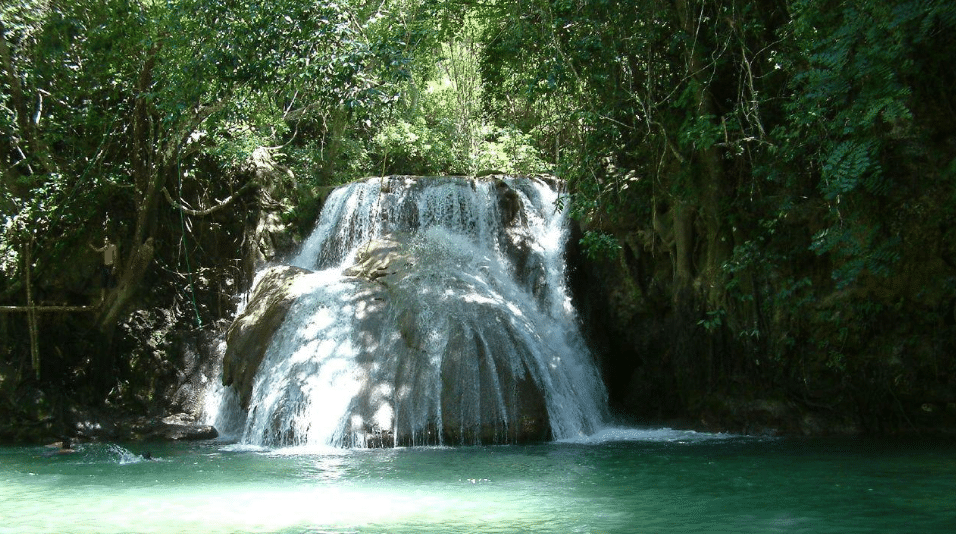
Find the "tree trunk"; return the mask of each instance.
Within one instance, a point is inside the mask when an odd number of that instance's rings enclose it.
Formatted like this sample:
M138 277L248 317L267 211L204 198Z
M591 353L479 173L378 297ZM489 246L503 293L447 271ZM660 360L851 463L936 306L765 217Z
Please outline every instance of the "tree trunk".
M687 202L680 200L676 200L671 210L673 229L675 280L675 286L681 290L691 287L694 276L693 260L694 244L694 236L693 221L696 215L695 209ZM681 294L681 291L675 291L674 296Z
M719 308L723 293L723 279L722 266L728 257L731 244L723 233L720 210L721 194L725 177L721 156L717 147L713 145L696 151L694 159L697 163L694 173L701 229L705 246L698 276L703 294L710 308ZM688 78L695 83L696 116L701 117L716 117L716 109L707 76L704 76L706 68L700 54L701 47L698 43L699 28L696 23L698 19L693 12L690 0L675 0L675 7L681 27L691 44L684 49Z
M340 152L342 139L346 126L347 113L342 107L336 107L330 112L330 116L327 122L324 147L322 158L322 168L321 175L325 183L333 183L333 177L335 173L338 157Z
M124 270L115 287L107 295L103 303L97 322L99 330L105 334L108 340L112 341L112 334L122 314L138 288L142 283L147 269L152 260L155 253L153 238L149 238L142 244L133 250Z
M153 69L155 65L157 48L155 44L148 52L137 85L137 96L133 111L133 149L131 165L135 183L140 194L138 199L137 216L132 244L134 249L144 243L151 229L151 218L154 214L161 184L157 183L161 178L154 160L152 125L150 106L147 97L153 85Z
M155 228L156 209L165 176L165 169L158 165L155 156L152 119L147 98L153 84L153 69L158 48L155 44L148 52L137 85L138 93L133 112L133 149L131 165L136 185L139 192L136 219L129 253L125 262L119 262L118 266L122 265L116 286L109 291L105 297L97 321L98 329L105 335L107 346L111 343L115 326L141 284L149 264L153 258L155 251L152 235Z
M0 21L0 65L5 73L9 85L11 102L16 116L16 122L20 135L28 145L24 153L32 154L41 164L46 172L51 173L55 171L55 166L45 145L37 134L36 125L31 118L20 81L20 77L13 60L13 56L5 36L5 28ZM16 147L16 142L11 135L10 142Z

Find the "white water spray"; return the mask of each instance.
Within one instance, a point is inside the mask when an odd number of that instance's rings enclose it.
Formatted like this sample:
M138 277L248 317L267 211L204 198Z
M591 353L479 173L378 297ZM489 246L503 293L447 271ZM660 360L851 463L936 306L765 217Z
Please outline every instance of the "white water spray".
M272 446L353 446L502 443L533 439L572 439L595 432L606 420L606 391L581 335L565 281L564 251L568 221L557 207L558 193L543 181L528 179L486 180L392 177L370 179L339 188L328 199L315 229L291 264L313 272L296 277L290 292L297 295L258 367L246 410L240 412L234 391L220 409L216 425L222 434L240 436L244 444ZM373 276L367 270L370 255L381 260ZM544 434L534 426L544 420Z

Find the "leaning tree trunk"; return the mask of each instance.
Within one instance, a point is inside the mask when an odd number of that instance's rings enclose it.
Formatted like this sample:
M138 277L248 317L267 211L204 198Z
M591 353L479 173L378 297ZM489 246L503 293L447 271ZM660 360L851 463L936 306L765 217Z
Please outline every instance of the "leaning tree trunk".
M154 243L152 238L148 238L145 242L135 249L127 261L115 287L107 293L97 320L98 329L105 334L107 339L111 341L115 327L137 290L142 284L147 269L153 258L155 251Z
M147 99L154 83L153 76L158 45L154 44L148 52L137 82L137 96L133 110L131 168L138 193L135 225L132 238L126 260L119 263L118 283L106 294L97 319L97 327L105 336L109 345L116 325L141 284L147 268L153 258L155 250L151 235L155 226L156 207L164 176L160 170L153 147L154 139L150 104Z

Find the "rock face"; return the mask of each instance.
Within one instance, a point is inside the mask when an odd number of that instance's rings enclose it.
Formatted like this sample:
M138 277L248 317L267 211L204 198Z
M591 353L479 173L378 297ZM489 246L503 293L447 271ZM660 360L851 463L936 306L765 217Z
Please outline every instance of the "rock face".
M174 414L160 419L145 419L137 422L138 424L131 425L131 429L147 441L165 440L170 441L188 441L214 439L219 436L217 431L213 426L198 423L191 414Z
M640 228L614 230L622 249L613 260L588 260L581 249L569 253L575 299L594 352L599 356L613 409L640 424L677 426L712 431L809 435L909 432L951 432L956 425L955 388L938 387L950 375L920 370L921 362L936 361L930 354L952 345L953 336L947 336L942 324L930 331L917 333L918 323L892 320L867 326L853 319L851 302L859 298L875 305L886 297L875 291L861 297L849 291L827 293L828 280L809 284L824 297L813 301L812 312L790 315L795 310L766 299L762 314L758 313L755 285L747 290L748 298L735 297L722 304L716 325L704 326L714 310L697 290L720 285L702 276L691 291L681 286L675 278L674 260L658 234ZM826 338L839 335L835 323L848 332L881 324L878 334L847 338L839 347L847 369L829 368ZM899 270L913 274L879 282L879 290L894 294L893 302L911 302L905 286L915 280L933 280L933 276L917 276L920 266ZM830 270L803 266L802 274L829 277ZM924 288L917 291L924 299L944 293ZM941 407L953 402L953 409L923 410L926 402ZM901 339L921 339L917 349L901 343ZM881 389L890 376L899 382L889 388ZM852 362L861 366L868 371L850 371ZM755 317L762 317L757 335Z
M467 304L468 314L452 308L444 318L448 331L437 369L440 374L440 415L426 425L425 433L442 431L442 442L454 444L483 443L516 443L548 440L551 436L550 422L543 392L535 382L524 358L514 358L515 353L525 350L506 315L496 303L478 301ZM371 243L347 274L381 286L368 293L384 305L383 315L396 318L396 325L376 324L374 328L397 328L402 344L382 356L398 359L396 382L405 385L409 391L427 391L434 386L428 382L435 365L425 346L432 336L435 319L428 298L414 298L420 291L422 259L414 255L414 251L394 238L385 238ZM447 273L437 290L468 286L467 273ZM381 404L367 403L359 415L366 421L381 408ZM417 442L428 436L398 435L398 444ZM397 407L412 409L413 397L409 394ZM388 362L370 362L370 367L381 367ZM498 325L493 329L481 328L483 324Z
M517 368L500 352L488 350L481 338L461 325L455 325L441 366L442 386L441 400L443 429L447 443L466 443L474 441L481 443L518 443L548 440L552 436L543 392L531 378L531 372L523 362ZM511 332L505 332L504 337L510 336Z
M267 270L256 287L244 312L236 318L226 333L227 346L223 361L223 385L234 386L238 393L243 408L248 408L254 377L275 331L282 322L295 299L295 294L290 291L296 279L305 274L306 270L289 266L278 266Z

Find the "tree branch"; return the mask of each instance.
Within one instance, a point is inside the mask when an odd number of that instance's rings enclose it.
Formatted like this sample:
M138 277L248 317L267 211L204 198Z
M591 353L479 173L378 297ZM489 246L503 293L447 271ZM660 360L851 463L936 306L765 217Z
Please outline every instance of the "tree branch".
M220 210L228 206L232 203L239 197L247 191L259 185L254 180L250 180L237 191L216 205L204 210L194 210L186 207L180 202L174 200L165 186L162 191L168 203L175 209L177 209L188 215L198 217L204 217Z
M21 134L30 147L37 159L48 173L54 172L56 168L44 144L38 137L35 123L31 121L30 113L27 111L26 100L21 83L19 74L13 61L13 56L8 43L4 35L6 29L0 21L0 66L5 73L9 84L11 101L16 118L16 122Z

